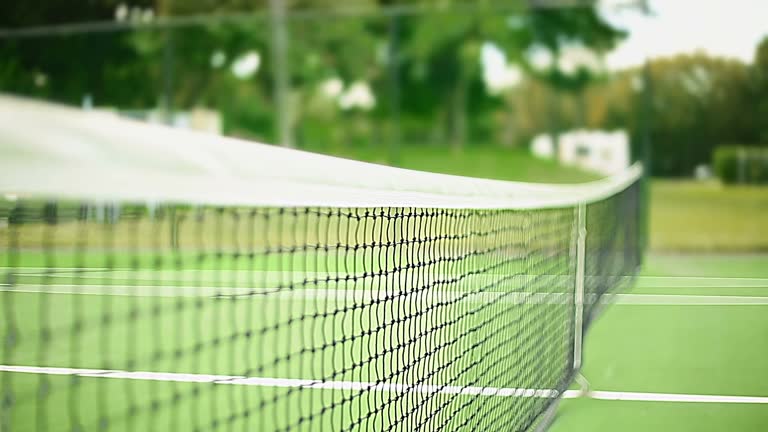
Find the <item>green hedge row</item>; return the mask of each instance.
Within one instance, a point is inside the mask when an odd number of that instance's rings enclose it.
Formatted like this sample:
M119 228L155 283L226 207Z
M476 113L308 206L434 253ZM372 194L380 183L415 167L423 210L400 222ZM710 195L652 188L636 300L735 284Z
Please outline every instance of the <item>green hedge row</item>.
M736 146L728 146L715 149L713 160L714 171L723 183L728 184L742 183L757 184L768 184L768 148Z

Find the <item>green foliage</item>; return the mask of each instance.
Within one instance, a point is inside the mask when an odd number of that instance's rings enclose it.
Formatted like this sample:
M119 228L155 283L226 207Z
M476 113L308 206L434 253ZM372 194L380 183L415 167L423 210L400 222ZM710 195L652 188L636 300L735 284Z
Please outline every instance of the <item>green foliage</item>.
M28 0L8 1L0 2L0 28L16 28L78 22L96 21L113 18L116 6L122 2L133 6L148 7L152 6L156 0L98 0L76 1Z
M726 184L730 184L737 183L739 179L739 148L735 147L721 147L716 149L713 155L713 165L715 173L722 182Z
M470 101L470 96L479 94L466 91L482 81L479 54L482 43L489 42L501 48L510 60L517 63L525 70L555 88L578 91L594 79L590 72L582 68L571 74L566 74L555 67L539 72L529 62L528 52L535 47L544 47L556 56L565 46L580 45L601 53L611 48L625 35L601 19L593 8L523 8L515 14L501 14L491 9L483 9L489 2L479 2L477 12L464 14L451 12L449 8L452 2L444 2L446 13L430 13L408 19L405 24L409 29L406 36L404 70L406 93L417 95L419 100L406 108L435 119L438 140L449 140L459 148L465 139L467 124L480 117L477 113L490 106L478 101ZM466 120L468 111L473 113L472 120Z
M768 144L768 36L766 36L757 47L755 54L752 78L754 96L752 100L754 104L753 115L754 119L759 119L756 124L760 127L759 134L759 138L760 142Z
M539 45L545 47L554 57L553 66L543 70L538 70L528 62L527 57L520 57L522 66L532 75L542 80L555 89L576 92L581 91L595 79L595 72L581 66L574 72L568 74L556 66L561 53L565 47L574 46L580 46L587 47L599 54L603 54L614 48L627 34L623 31L613 27L607 22L602 19L594 8L543 8L531 10L526 18L529 24L531 43L527 48Z
M551 124L554 110L562 129L581 127L610 129L619 128L628 130L633 143L635 155L640 155L646 124L652 148L652 174L659 176L691 176L697 165L711 163L714 147L735 142L755 143L758 147L768 144L765 120L768 116L760 111L763 104L768 111L768 84L763 90L760 78L763 74L759 60L752 66L730 59L714 58L701 53L651 60L649 64L649 83L645 80L643 68L633 68L599 81L593 81L581 93L559 92L551 87L529 81L510 92L506 102L510 110L516 110L517 134L525 140L547 128Z
M714 168L717 175L723 183L730 184L738 183L759 184L768 184L768 148L732 146L719 147L714 151L713 162Z
M355 123L368 122L362 129L385 135L394 126L387 124L396 110L402 113L404 133L420 141L460 146L472 136L475 140L493 137L493 113L500 108L500 101L485 92L480 61L481 46L489 41L502 49L510 60L529 70L527 52L536 45L558 53L564 45L580 44L604 53L622 36L589 7L554 10L531 9L523 1L501 7L497 2L482 0L471 3L461 0L287 0L288 59L293 111L293 126L299 134L305 123L328 121L343 129L345 116L337 104L326 105L325 112L317 112L317 88L329 78L340 78L347 87L358 80L370 84L377 103L372 112ZM252 13L252 17L169 27L145 26L133 30L12 40L0 47L0 89L77 104L90 94L96 105L148 110L162 101L179 110L202 104L222 111L228 132L266 137L272 131L268 124L274 122L273 86L274 78L269 0L125 0L128 6L152 7L158 17ZM58 18L61 7L57 2L32 1L5 4L7 27L77 21L79 16L94 21L113 20L118 0L79 2ZM260 54L260 66L255 77L243 79L233 77L229 70L238 57L251 50ZM593 78L582 70L569 77L549 70L539 76L551 85L573 89L582 87ZM391 6L424 11L393 16L379 12ZM224 64L212 68L212 55L225 58ZM393 88L400 88L400 103L393 100ZM363 8L367 13L348 13Z

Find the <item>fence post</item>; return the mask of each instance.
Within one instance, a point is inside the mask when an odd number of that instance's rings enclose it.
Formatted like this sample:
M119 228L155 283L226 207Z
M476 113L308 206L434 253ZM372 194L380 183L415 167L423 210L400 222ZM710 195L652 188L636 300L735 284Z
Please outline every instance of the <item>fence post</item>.
M273 87L273 94L275 102L275 109L277 118L276 133L277 142L283 147L294 147L293 126L293 106L290 98L291 86L291 76L288 58L288 47L287 12L285 0L270 0L271 26L272 43L271 44L274 80Z

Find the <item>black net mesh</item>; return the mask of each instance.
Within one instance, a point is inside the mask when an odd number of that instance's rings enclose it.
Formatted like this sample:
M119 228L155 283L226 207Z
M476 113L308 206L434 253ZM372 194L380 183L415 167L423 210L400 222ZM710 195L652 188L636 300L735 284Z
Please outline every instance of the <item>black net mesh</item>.
M640 196L642 183L638 182L630 186L620 194L585 206L585 226L587 235L585 240L584 323L585 328L600 309L601 305L610 300L605 296L626 287L631 280L628 276L634 275L641 263L644 244L642 237Z
M267 430L529 430L567 387L574 371L575 302L579 208L503 210L404 208L253 208L186 205L23 200L9 195L0 209L0 230L2 369L1 430L76 431L180 430ZM618 289L639 265L637 185L586 207L585 321L604 293Z

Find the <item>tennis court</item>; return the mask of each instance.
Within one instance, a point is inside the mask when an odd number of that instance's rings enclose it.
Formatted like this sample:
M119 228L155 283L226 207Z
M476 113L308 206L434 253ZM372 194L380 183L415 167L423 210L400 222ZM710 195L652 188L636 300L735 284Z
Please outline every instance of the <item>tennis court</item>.
M427 398L433 405L496 404L501 409L524 405L507 399L548 398L554 394L523 389L491 389L481 383L455 382L439 388L426 385L415 394L379 384L376 391L361 392L371 371L361 370L337 378L336 382L306 382L303 377L328 374L334 366L356 360L342 357L376 342L363 339L337 345L333 352L313 355L311 365L290 359L288 348L274 357L286 359L272 369L283 378L231 376L227 371L248 369L247 362L261 357L255 346L287 347L314 332L330 341L335 325L357 334L376 312L371 306L313 329L300 325L282 328L258 344L243 337L206 346L195 365L182 354L195 349L195 343L244 331L248 309L255 307L275 315L259 318L259 325L267 328L279 318L334 309L354 303L356 297L301 294L268 300L221 296L221 289L193 286L192 280L211 281L214 272L144 270L144 285L125 286L126 270L70 269L42 271L48 287L59 294L42 296L37 293L14 294L14 312L26 322L43 323L40 313L47 311L47 328L60 330L49 335L54 342L41 352L36 345L41 329L26 327L23 331L29 349L16 350L16 364L47 367L43 370L19 367L2 378L16 389L37 389L42 381L51 391L44 404L39 404L38 394L22 394L14 413L22 430L37 427L37 419L45 418L51 431L57 424L82 423L87 428L101 416L112 419L109 429L204 429L213 425L218 413L241 412L231 420L220 418L221 427L278 429L301 423L301 417L338 403L340 393L355 401L348 410L329 412L322 425L334 429L366 417L359 427L380 426L397 419L395 411L365 416L385 401L398 400L397 409L418 414ZM768 378L761 355L768 350L765 310L768 306L768 273L763 256L685 256L665 255L649 257L647 268L630 293L613 297L613 305L595 322L586 339L584 371L596 398L563 399L551 430L646 430L674 425L677 430L760 430L768 421ZM443 422L466 421L470 425L482 425L482 418L429 417L422 416L423 426L438 428ZM229 270L223 277L232 281L275 276L274 272ZM171 373L118 372L123 355L134 363L134 369ZM392 372L401 359L384 358L376 367ZM255 415L261 403L272 406L277 418ZM24 270L27 286L40 282L30 266ZM57 323L71 322L78 314L84 322L80 331ZM425 344L411 351L414 358L436 348ZM472 394L485 392L487 401L470 402ZM82 405L67 403L72 394L78 395ZM202 333L188 327L189 322L199 322ZM149 316L131 316L131 309L147 312ZM546 306L532 303L524 313ZM446 360L432 357L424 367ZM102 370L101 365L113 363L116 370ZM178 297L179 289L190 289L189 295ZM402 428L419 426L404 419ZM114 296L118 284L127 291ZM30 265L42 258L29 255ZM415 305L410 297L401 306ZM467 367L466 358L456 367ZM381 315L386 322L396 317ZM244 404L233 409L232 402Z
M115 118L89 114L27 102L10 101L19 121L4 133L22 151L10 152L1 190L6 190L0 210L0 258L3 349L0 369L3 428L11 430L375 430L537 429L552 425L553 430L648 429L679 425L679 430L717 430L737 424L742 430L758 430L767 423L768 379L762 360L767 341L768 273L765 257L650 255L638 276L646 241L640 166L604 180L574 187L490 181L399 170L167 130ZM83 155L132 153L133 162L106 157L103 164L84 163L85 182L69 172L81 162L49 148L61 140L81 143ZM53 143L29 126L46 114ZM578 370L591 382L586 394L571 383ZM288 177L275 167L298 163L306 169ZM182 141L188 158L179 161L173 146ZM56 184L35 179L62 170Z
M90 0L85 2L9 1L0 20L0 432L266 431L353 431L672 432L768 431L768 89L768 27L757 18L761 0L694 2L651 0Z
M4 346L0 366L4 399L2 417L4 429L140 430L380 430L531 429L537 427L568 387L581 360L582 332L611 296L629 285L638 269L644 244L641 222L641 167L637 165L612 177L584 185L548 185L493 181L395 169L148 125L111 116L10 98L0 98L0 111L14 111L15 123L1 126L7 139L2 172L2 292ZM60 151L60 142L77 143L77 152ZM43 121L48 126L41 136L33 126ZM286 165L303 168L286 174Z
M48 366L45 370L18 368L15 373L5 372L3 379L17 389L37 389L42 381L50 388L50 397L40 406L37 394L23 394L14 413L22 430L39 426L36 419L45 418L51 431L58 424L94 422L101 416L114 420L108 429L204 429L211 426L218 413L233 412L231 401L243 403L233 421L220 418L221 428L257 427L275 430L301 421L301 416L335 404L340 393L356 401L348 411L329 412L322 425L335 429L364 417L370 408L399 397L398 410L418 410L417 403L429 398L434 406L457 403L477 392L504 407L519 405L505 400L538 395L521 389L495 390L454 382L455 387L425 388L414 396L379 384L379 391L360 392L360 386L377 384L359 380L369 372L361 370L332 383L308 383L301 378L349 360L326 354L313 356L314 368L287 360L277 368L285 378L230 376L226 371L247 369L246 360L260 357L257 351L248 353L246 340L221 341L219 348L208 347L197 366L174 358L176 350L194 349L195 341L215 339L215 329L196 335L187 327L188 322L220 323L220 334L238 334L232 324L248 315L247 309L265 300L245 300L234 297L216 298L221 289L190 286L191 294L180 298L174 286L199 279L210 282L213 272L175 271L159 272L146 268L144 295L100 295L125 281L126 272L96 268L74 270L43 271L47 286L60 292L56 295L14 294L14 312L26 321L40 322L41 307L49 311L47 327L66 331L48 336L57 341L42 352L35 350L40 328L25 328L23 335L31 339L28 350L17 350L17 364ZM761 430L768 421L767 410L768 379L762 358L768 340L764 309L768 307L768 273L764 256L695 256L653 255L631 293L611 299L614 304L596 321L586 340L584 372L597 398L563 399L551 430L646 430L674 425L677 430ZM355 299L292 295L271 301L272 318L319 310L318 305L334 309ZM175 374L128 373L97 369L124 355L150 370L173 370ZM371 307L349 317L336 319L335 325L353 327L370 322ZM274 272L229 270L223 277L233 281L274 276ZM308 337L305 326L291 326L272 336L287 341ZM268 404L284 422L246 412L261 403ZM380 426L392 420L394 413L378 412L360 426ZM71 335L72 329L57 325L57 320L67 322L81 313L84 328ZM158 307L155 318L136 316L130 322L130 308L147 312ZM32 267L25 269L27 285L40 282ZM432 418L422 426L439 426L446 418ZM392 359L382 359L381 370L392 370ZM98 323L107 305L111 322ZM72 394L80 396L81 406L67 403ZM41 263L42 257L28 254L28 264ZM470 425L481 424L478 418L464 418ZM342 345L337 345L338 353L353 352ZM125 290L142 290L136 282ZM80 282L75 295L73 286L72 281ZM276 348L286 344L267 342ZM425 353L435 347L421 346ZM360 347L372 343L361 339ZM416 425L403 421L403 428Z
M763 356L768 350L768 257L761 255L650 255L643 272L631 294L645 297L645 302L617 303L595 322L586 339L584 373L595 392L615 392L595 397L614 398L622 397L635 400L600 400L585 398L563 400L551 431L590 430L761 431L768 425L768 372Z

